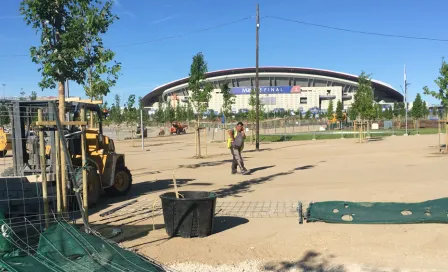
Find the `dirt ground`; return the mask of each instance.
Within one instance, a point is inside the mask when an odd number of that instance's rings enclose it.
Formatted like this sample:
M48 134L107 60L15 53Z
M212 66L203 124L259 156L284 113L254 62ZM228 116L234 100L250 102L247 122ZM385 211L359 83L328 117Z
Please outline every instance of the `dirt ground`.
M297 214L290 216L279 214L267 217L253 216L241 217L217 215L214 234L206 238L183 239L179 238L168 239L163 224L163 218L159 213L151 214L152 204L163 192L173 191L172 178L174 169L181 190L195 190L218 191L222 196L216 202L296 203L301 200L304 204L326 200L418 202L447 196L448 182L446 171L448 155L439 155L437 147L438 135L388 137L381 140L360 144L351 139L271 143L261 143L262 152L254 152L255 146L248 144L243 154L247 168L254 170L249 176L230 175L231 156L223 143L207 144L207 158L194 159L194 135L182 135L146 139L144 152L137 140L134 148L131 141L116 142L116 149L125 153L127 164L133 175L134 184L130 196L119 199L103 199L103 203L91 217L90 221L106 230L105 226L120 226L124 232L113 239L124 245L165 264L200 263L214 266L225 265L234 265L252 260L267 271L284 271L289 268L295 268L299 271L362 271L351 268L368 268L372 271L445 271L448 263L448 238L444 224L385 225L356 225L313 223L299 224ZM98 214L131 200L138 200L135 204L107 217L99 217Z

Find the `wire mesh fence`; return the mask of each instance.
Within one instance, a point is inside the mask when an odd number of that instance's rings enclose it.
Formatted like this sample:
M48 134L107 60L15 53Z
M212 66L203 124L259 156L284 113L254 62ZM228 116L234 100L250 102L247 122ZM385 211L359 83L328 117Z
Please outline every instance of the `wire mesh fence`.
M94 120L98 117L91 110L89 126L82 115L85 106L75 103L65 105L66 114L60 119L55 101L10 101L0 109L0 118L4 129L0 130L0 227L0 271L23 271L23 267L32 268L36 272L49 271L167 271L156 262L123 249L92 231L87 220L86 205L83 197L83 191L90 196L95 180L89 175L88 184L83 182L82 172L96 173L97 168L92 170L85 162L84 155L88 150L92 156L95 151L95 143L102 137L94 137L101 134L101 126ZM84 231L80 230L80 221Z

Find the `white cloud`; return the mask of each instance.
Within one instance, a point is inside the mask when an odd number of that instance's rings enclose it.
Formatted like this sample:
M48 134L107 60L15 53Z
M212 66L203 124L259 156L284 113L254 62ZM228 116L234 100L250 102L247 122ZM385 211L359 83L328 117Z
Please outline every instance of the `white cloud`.
M164 22L172 19L176 17L175 15L171 15L166 17L150 22L152 23L150 24L156 24Z

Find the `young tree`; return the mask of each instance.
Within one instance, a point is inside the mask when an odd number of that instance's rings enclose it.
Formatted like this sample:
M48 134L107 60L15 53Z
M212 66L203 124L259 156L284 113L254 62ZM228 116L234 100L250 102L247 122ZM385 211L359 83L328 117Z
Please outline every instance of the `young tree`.
M328 120L332 120L333 118L334 111L333 100L330 100L329 103L327 111L327 116L326 116Z
M424 93L426 95L430 95L437 99L441 101L442 106L445 108L445 113L448 106L448 65L444 59L443 57L442 59L442 63L441 67L439 71L440 76L434 81L438 87L439 90L437 91L430 90L427 86L423 87Z
M207 64L202 53L197 53L193 58L190 70L188 85L188 89L191 93L191 99L193 102L196 110L197 116L197 123L198 145L197 156L201 158L201 154L200 135L199 130L200 118L208 107L208 103L211 97L211 93L213 89L213 85L209 82L205 81L206 78L205 75L208 71Z
M217 115L216 115L214 110L213 109L209 109L208 112L208 119L211 121L215 121L217 117Z
M337 101L336 110L336 118L340 123L341 129L342 127L342 121L344 120L343 105L341 100L339 100Z
M249 101L249 105L251 108L249 109L248 116L247 116L250 122L254 125L256 120L256 103L257 101L256 96L256 92L254 88L252 88L250 94Z
M101 36L107 32L109 27L118 17L111 13L114 0L60 0L50 1L22 0L20 10L27 24L32 26L40 35L40 45L31 47L30 51L33 62L41 66L39 70L43 76L39 84L42 89L52 89L58 87L59 98L61 102L65 100L65 89L64 84L67 80L71 80L88 89L90 98L109 94L109 87L114 85L120 69L120 63L109 64L113 61L114 53L110 50L105 48ZM64 103L60 103L60 113L62 119L63 113ZM106 78L101 77L106 74Z
M133 126L137 124L139 120L139 113L138 113L136 108L135 107L135 101L136 99L134 94L130 95L124 109L124 117L126 122L128 126Z
M9 112L7 106L3 103L1 104L0 105L0 126L10 125L10 117Z
M155 119L157 123L162 123L166 122L165 116L165 112L163 108L163 104L164 104L162 97L161 96L158 103L158 107L154 114L154 119Z
M350 109L349 108L347 114L348 118L352 121L355 121L358 115L357 111L356 113L356 108L355 110L352 106Z
M37 100L37 92L33 91L31 93L30 100L35 101L33 100Z
M194 120L195 116L194 111L192 105L190 101L187 102L186 117L188 121Z
M124 118L123 117L121 108L120 103L120 97L117 93L114 98L115 100L111 107L109 117L112 123L113 123L119 127L120 127L122 123Z
M165 116L167 122L168 120L171 124L175 119L175 111L171 104L171 100L169 98L166 103L165 110Z
M142 96L138 97L138 106L139 104L137 115L140 116L140 114L143 118L143 125L148 124L150 118L149 115L148 111L144 109L143 100ZM140 126L140 118L139 121L138 125ZM140 112L141 110L141 114Z
M20 93L19 101L20 100L26 100L26 94L24 90L23 92L23 88Z
M427 102L423 102L422 106L423 114L422 118L427 119L430 113L426 103Z
M374 111L373 100L374 102L372 83L369 75L368 75L363 71L358 78L358 89L354 96L354 101L352 106L356 111L361 119L362 120L369 120L373 119Z
M230 81L226 81L222 84L221 88L221 92L223 97L223 104L222 108L224 115L226 119L229 118L232 113L232 105L235 104L235 95L231 93L231 89L229 86Z
M415 122L415 126L417 129L417 135L418 133L419 125L419 121L424 115L423 102L419 93L417 93L417 95L413 103L413 105L411 111L412 118L413 118Z
M392 108L386 108L383 114L384 119L388 120L392 120L393 118L393 113Z
M307 110L305 114L305 119L308 120L311 118L312 114L310 110Z

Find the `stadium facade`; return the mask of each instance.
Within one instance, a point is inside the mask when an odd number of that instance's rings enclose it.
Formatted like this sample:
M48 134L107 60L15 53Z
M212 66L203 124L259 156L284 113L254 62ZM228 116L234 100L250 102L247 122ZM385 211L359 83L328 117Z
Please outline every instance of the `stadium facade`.
M334 104L338 101L342 101L345 110L349 108L354 100L354 95L358 87L358 76L334 71L306 68L284 67L259 67L260 100L266 111L297 110L305 111L322 112L327 110L330 99ZM245 111L250 108L249 102L250 92L255 86L255 68L237 68L206 73L206 80L212 83L214 88L208 108L217 112L221 111L223 100L220 88L224 82L228 81L232 93L236 95L235 103L232 108L233 112ZM189 98L188 83L188 78L184 78L166 84L156 88L143 98L144 107L149 108L150 112L156 109L161 98L165 102L171 102L173 106L183 106L187 104ZM396 102L403 101L403 95L388 84L377 80L372 80L375 101L386 106Z

